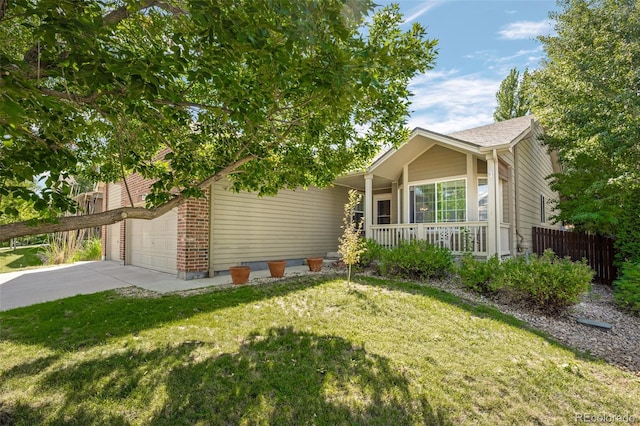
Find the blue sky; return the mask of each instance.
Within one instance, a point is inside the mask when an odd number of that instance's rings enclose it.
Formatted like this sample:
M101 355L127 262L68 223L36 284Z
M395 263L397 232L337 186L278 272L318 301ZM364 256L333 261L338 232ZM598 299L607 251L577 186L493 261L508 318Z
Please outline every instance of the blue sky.
M536 40L536 36L550 33L552 29L548 12L557 10L555 0L434 0L417 1L396 0L405 18L403 29L408 29L412 22L420 22L427 30L427 38L438 39L438 54L435 68L415 78L409 87L413 93L409 128L421 127L443 134L492 123L496 104L495 95L501 82L514 66L522 72L526 66L532 69L538 67L543 54L541 44ZM384 0L376 3L383 5L393 2Z

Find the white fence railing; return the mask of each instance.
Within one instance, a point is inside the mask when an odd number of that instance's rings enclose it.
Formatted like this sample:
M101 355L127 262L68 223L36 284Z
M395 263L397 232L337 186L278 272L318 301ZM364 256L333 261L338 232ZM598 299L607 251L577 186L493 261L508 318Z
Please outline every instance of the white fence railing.
M375 225L371 226L371 237L384 247L396 247L402 240L409 241L415 239L426 240L430 243L450 249L454 255L460 255L468 251L476 256L486 256L488 243L487 222L450 222L446 223L424 223ZM507 237L508 242L508 225L506 225Z

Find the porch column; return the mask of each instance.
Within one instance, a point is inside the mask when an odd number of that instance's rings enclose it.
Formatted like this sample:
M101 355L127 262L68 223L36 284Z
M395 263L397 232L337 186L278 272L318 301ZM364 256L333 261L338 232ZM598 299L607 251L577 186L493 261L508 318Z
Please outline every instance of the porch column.
M404 164L403 169L403 200L402 198L403 207L402 209L404 218L402 216L400 223L411 223L410 212L410 196L409 185L408 168L408 164Z
M365 236L367 238L372 238L371 229L373 222L373 190L372 186L373 174L365 174L364 179L365 177Z
M500 253L500 230L499 211L500 203L498 199L499 193L499 177L497 153L494 149L491 154L487 156L488 190L489 190L488 209L488 247L487 258Z

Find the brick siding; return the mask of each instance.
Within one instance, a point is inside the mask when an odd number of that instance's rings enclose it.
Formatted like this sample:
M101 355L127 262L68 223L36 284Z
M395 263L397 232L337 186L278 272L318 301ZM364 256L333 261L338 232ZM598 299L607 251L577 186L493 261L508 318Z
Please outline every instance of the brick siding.
M200 199L189 199L178 208L177 241L177 277L184 279L204 278L208 276L209 264L209 213L208 190L207 197ZM109 197L120 196L121 206L130 206L132 201L135 206L144 205L144 196L149 193L153 180L145 179L137 173L127 177L126 181L129 191L123 183L121 183L121 194L106 194L103 201L105 211ZM126 221L120 221L120 260L126 259ZM103 245L103 256L106 256L106 226L102 228Z

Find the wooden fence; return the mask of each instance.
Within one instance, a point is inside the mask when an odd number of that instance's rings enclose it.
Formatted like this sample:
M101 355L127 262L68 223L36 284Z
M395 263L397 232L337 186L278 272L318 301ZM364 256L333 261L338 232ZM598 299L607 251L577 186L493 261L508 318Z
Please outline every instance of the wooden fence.
M608 237L577 232L559 230L533 227L533 252L540 255L546 249L551 249L558 257L569 257L575 261L585 258L590 266L595 272L594 280L603 284L611 285L616 278L617 271L614 265L614 239Z

